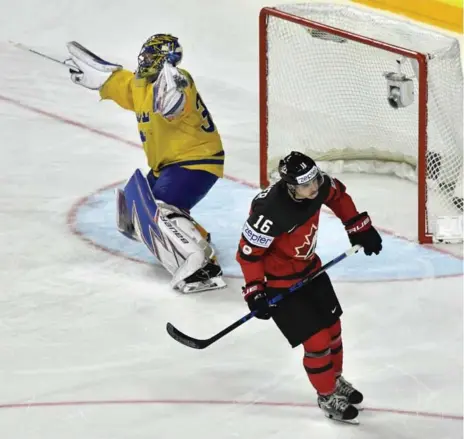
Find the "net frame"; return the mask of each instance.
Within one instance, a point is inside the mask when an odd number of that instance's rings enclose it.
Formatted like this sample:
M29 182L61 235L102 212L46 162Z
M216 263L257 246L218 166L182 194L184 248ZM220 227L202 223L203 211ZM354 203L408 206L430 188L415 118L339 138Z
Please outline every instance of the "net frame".
M266 7L261 10L259 18L259 76L260 136L260 184L263 188L269 186L268 167L269 162L268 151L268 59L267 54L268 40L267 27L269 16L284 20L318 31L383 50L412 59L417 60L418 70L418 122L417 131L418 135L417 156L417 209L418 241L423 244L434 242L433 235L427 231L427 142L428 112L427 108L428 96L428 58L427 54L397 46L389 43L346 31L302 17L270 7Z

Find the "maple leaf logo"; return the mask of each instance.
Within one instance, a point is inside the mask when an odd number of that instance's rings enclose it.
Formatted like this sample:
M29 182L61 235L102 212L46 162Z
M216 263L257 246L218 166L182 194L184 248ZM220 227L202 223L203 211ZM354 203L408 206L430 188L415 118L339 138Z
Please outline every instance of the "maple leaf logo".
M308 234L305 235L305 239L302 245L295 247L296 255L295 253L295 258L308 259L313 255L316 245L317 241L317 226L313 224Z

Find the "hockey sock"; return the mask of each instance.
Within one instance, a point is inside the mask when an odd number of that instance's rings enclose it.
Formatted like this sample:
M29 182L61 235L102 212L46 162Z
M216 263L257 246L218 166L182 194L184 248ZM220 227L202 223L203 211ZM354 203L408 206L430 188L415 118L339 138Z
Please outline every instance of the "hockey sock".
M336 323L329 328L329 332L331 339L330 347L331 353L332 362L334 366L334 370L337 377L341 375L343 370L343 348L341 330L341 324L339 319Z
M328 330L323 330L308 338L303 344L305 352L303 360L303 364L309 379L313 386L320 395L327 395L331 394L335 391L336 383L336 378L332 360L330 346L331 338Z

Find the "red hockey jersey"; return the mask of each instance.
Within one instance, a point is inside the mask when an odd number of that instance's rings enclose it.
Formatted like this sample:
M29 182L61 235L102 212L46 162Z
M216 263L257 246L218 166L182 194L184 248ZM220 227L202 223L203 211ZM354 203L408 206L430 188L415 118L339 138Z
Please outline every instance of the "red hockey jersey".
M236 257L241 267L246 283L254 281L266 281L269 287L278 288L287 288L296 282L307 276L320 267L321 261L315 251L319 224L320 209L324 203L344 222L356 216L358 212L344 185L338 180L324 173L324 181L315 199L295 200L289 193L286 183L282 180L266 189L257 195L252 202L250 214L244 225Z

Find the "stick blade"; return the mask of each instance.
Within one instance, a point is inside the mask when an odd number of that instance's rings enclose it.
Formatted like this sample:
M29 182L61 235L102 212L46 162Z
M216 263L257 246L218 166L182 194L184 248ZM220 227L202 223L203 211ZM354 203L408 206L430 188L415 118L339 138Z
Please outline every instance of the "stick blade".
M210 345L210 340L202 340L196 339L185 334L180 331L176 328L170 323L168 322L166 326L166 330L171 337L178 342L188 347L195 349L203 349Z

